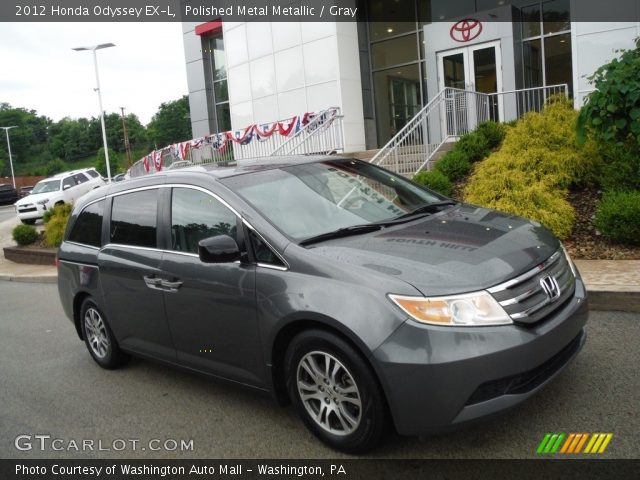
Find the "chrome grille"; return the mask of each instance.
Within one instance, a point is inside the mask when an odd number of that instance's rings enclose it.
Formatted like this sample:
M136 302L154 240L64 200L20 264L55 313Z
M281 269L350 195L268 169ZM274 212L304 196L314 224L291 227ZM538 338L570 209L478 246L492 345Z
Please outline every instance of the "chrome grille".
M535 323L545 318L573 295L575 288L575 277L562 250L558 250L544 262L533 269L513 279L489 289L488 290L510 316L514 322L529 324ZM555 296L549 294L548 284L555 284L559 289ZM556 281L547 282L547 291L543 288L542 280L549 276Z

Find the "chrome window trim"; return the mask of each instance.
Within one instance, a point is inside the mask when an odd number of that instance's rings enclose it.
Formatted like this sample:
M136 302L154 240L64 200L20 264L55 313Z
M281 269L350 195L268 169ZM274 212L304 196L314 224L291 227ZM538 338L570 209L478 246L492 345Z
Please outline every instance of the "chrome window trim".
M261 267L270 268L282 271L287 271L291 268L289 264L283 257L263 236L252 226L242 217L243 224L252 231L257 234L260 238L275 254L281 261L284 265L284 266L258 262L256 262L256 265Z
M81 243L68 240L65 243L78 246L85 248L93 249L98 251L102 248L101 247L91 246L93 245L83 244Z
M104 199L141 191L164 188L187 188L200 191L211 196L233 212L241 221L245 226L257 234L261 239L275 254L282 262L286 266L275 265L257 262L256 265L260 267L273 269L281 271L286 271L290 269L290 265L277 250L234 208L217 194L203 187L193 185L177 183L169 183L142 187L125 190L107 195L101 199L92 201L91 203ZM173 250L127 245L114 243L110 243L99 249L101 250L105 248L115 246L123 248L129 247L133 249L171 253L199 258L198 254Z

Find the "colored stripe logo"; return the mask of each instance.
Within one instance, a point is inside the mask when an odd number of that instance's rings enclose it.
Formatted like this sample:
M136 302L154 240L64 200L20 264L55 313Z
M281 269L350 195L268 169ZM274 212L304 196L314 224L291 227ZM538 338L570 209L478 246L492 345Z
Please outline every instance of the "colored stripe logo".
M547 433L542 440L537 449L536 454L603 454L613 437L613 433Z

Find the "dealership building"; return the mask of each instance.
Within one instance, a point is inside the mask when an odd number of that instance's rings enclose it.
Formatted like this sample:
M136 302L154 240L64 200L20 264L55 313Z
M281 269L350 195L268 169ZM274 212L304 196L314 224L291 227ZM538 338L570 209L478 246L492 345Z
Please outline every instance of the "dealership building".
M502 92L561 84L566 84L568 93L578 108L592 89L587 77L600 66L615 57L618 49L634 47L634 39L640 36L640 8L637 1L612 0L598 3L601 8L606 8L610 21L585 21L599 19L583 15L584 2L577 0L521 1L511 0L439 1L435 0L372 0L339 3L358 6L356 21L294 22L231 22L217 17L205 22L183 22L183 31L193 138L217 132L242 129L248 125L265 123L339 106L344 117L341 125L345 152L380 148L443 88L449 87L485 93ZM502 105L496 116L503 120L505 113Z

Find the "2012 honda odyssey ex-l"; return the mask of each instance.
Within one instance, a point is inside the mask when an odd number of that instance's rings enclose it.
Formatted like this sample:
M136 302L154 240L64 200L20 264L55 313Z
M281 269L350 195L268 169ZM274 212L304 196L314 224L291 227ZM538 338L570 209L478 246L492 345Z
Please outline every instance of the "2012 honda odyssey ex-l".
M309 430L332 447L349 452L365 452L379 443L387 426L409 436L445 430L513 406L535 394L574 358L584 344L587 304L584 284L560 242L545 228L532 221L447 199L377 166L354 159L332 157L285 157L179 169L114 184L89 193L75 205L59 254L59 291L63 306L94 360L104 368L116 368L132 353L271 392L280 403L293 403Z

